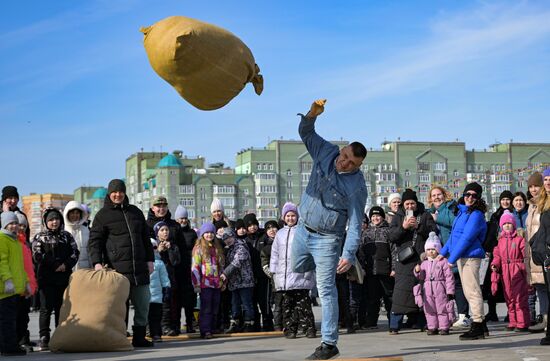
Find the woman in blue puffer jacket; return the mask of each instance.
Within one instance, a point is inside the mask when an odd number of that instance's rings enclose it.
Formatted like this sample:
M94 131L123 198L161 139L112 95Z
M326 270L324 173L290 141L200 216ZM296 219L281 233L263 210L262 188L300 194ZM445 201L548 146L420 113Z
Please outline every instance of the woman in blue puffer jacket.
M482 246L486 233L487 226L485 220L486 205L482 197L482 188L478 183L474 182L466 185L463 195L458 202L458 213L453 225L449 239L439 254L447 258L450 265L457 264L465 295L471 308L473 321L470 330L460 336L460 340L472 340L484 338L488 333L484 318L483 301L479 280L479 272L481 261L485 256L485 252Z

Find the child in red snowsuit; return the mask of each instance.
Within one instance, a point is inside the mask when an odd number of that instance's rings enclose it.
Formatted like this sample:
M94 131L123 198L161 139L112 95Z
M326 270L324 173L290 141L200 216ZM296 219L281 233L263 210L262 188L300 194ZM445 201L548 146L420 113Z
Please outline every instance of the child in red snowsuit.
M516 233L516 223L513 214L506 210L500 218L500 222L501 233L498 240L498 245L494 248L493 253L494 258L491 264L492 270L500 274L504 290L504 296L508 309L509 319L508 330L514 330L518 332L527 332L530 324L530 316L528 302L528 290L529 286L527 280L525 258L525 239Z

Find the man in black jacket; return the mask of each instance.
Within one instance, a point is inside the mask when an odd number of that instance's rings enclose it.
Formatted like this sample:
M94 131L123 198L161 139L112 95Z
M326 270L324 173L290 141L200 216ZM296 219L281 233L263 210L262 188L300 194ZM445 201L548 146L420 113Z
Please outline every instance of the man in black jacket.
M135 205L130 205L126 194L126 188L124 182L118 179L112 179L108 186L108 193L103 207L95 216L90 234L88 249L90 258L95 270L101 270L105 264L127 277L130 282L130 293L129 297L134 307L134 314L133 337L132 343L134 347L151 347L154 345L145 339L145 332L147 323L150 297L149 284L149 276L154 270L154 255L149 236L149 230L142 212Z

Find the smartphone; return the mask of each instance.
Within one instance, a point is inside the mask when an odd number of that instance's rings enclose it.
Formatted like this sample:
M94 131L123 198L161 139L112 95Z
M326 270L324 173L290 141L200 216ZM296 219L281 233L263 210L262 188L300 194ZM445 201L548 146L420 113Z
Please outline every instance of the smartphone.
M413 210L406 210L406 217L413 217L413 212L414 214Z

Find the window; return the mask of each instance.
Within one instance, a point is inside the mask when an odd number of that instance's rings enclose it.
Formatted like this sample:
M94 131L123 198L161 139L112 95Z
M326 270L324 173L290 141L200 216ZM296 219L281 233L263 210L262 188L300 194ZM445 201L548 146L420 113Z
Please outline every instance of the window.
M194 198L179 198L179 204L185 207L193 207L195 206L195 202Z
M443 175L434 175L434 182L439 183L445 183L447 181L447 177L444 173Z
M257 193L276 193L276 186L272 185L262 185L259 187L259 191L258 192L258 187L256 187L257 191Z
M420 182L429 183L430 181L430 174L419 174L419 180Z
M244 198L243 201L243 206L245 207L249 207L250 202L249 199L250 198Z
M244 195L249 195L249 189L247 188L243 188L245 189L242 189Z
M408 177L409 176L411 175L411 172L407 169L404 174L404 175Z
M255 180L275 180L276 178L276 174L274 173L256 173L255 176Z
M270 163L269 166L269 170L274 170L274 166L273 163Z
M194 219L196 217L195 212L195 210L193 209L188 209L188 219Z
M275 197L258 197L256 198L257 206L260 207L267 207L265 206L271 207L275 206L277 203L277 198Z
M445 171L446 169L446 163L444 162L438 162L434 163L434 170L439 171Z
M311 172L313 164L312 162L301 162L301 173L307 173Z
M292 188L292 181L291 180L287 182L287 186L288 188Z
M257 163L257 170L261 170L262 169L262 165L259 163Z
M224 207L229 208L233 208L235 203L235 199L231 197L221 197L219 199Z
M429 171L430 169L430 163L426 162L418 162L417 169L420 171Z
M454 170L453 175L454 177L458 177L459 175L459 171L458 170Z
M213 192L217 194L234 194L235 192L235 187L232 185L214 185L213 188Z
M411 186L411 182L408 180L407 179L404 183L405 188L410 188Z
M292 175L292 171L291 170L287 170L287 177L291 177Z
M179 188L179 193L182 194L193 194L195 193L195 189L194 185L180 185Z
M268 170L268 164L267 163L263 163L263 170Z
M518 180L518 182L517 183L519 188L524 188L525 186L525 181L523 180Z
M290 191L287 195L287 199L288 201L292 201L293 199L293 193L290 193Z
M308 174L302 174L302 182L305 183L309 182L310 176L309 172Z
M277 210L265 209L264 210L260 210L260 217L263 218L276 218L277 216Z

